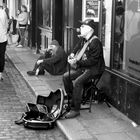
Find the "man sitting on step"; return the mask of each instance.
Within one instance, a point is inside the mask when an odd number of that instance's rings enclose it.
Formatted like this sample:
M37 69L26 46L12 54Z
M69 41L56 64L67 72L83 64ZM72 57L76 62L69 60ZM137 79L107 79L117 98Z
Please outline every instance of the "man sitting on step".
M45 70L49 73L53 75L59 75L63 74L66 70L67 60L67 56L65 52L61 46L59 45L58 41L55 40L54 39L48 47L45 53L41 56L39 58L35 64L35 65L32 71L28 71L27 74L31 76L34 75L43 75L45 74Z

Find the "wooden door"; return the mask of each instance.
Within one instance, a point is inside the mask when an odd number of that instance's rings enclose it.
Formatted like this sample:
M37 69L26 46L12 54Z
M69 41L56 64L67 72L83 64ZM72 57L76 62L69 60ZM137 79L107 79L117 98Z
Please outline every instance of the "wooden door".
M56 0L53 0L53 6L54 4L53 10L53 14L52 27L53 37L52 38L57 40L58 41L61 46L62 44L62 40L63 28L62 30L63 23L63 19L62 21L63 15L63 0L58 0L60 1Z

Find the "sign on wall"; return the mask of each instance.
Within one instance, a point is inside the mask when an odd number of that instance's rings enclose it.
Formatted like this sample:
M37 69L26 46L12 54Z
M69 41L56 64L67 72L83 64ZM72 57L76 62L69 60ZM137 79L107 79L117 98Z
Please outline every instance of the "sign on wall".
M89 19L94 19L95 22L99 22L99 18L100 6L100 1L98 0L83 0L82 4L83 6L82 16L82 20Z

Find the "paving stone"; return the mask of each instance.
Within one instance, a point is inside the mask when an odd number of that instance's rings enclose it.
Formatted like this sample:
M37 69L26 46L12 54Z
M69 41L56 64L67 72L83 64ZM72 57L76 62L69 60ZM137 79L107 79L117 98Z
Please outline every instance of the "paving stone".
M97 139L99 140L132 140L127 134L123 133L107 133L109 134L96 135ZM114 139L112 139L112 138L113 138ZM134 138L134 140L135 140L135 139Z
M89 110L81 111L81 116L77 118L66 120L58 120L57 123L60 128L64 132L68 139L73 140L116 140L114 139L121 140L138 140L140 132L140 130L137 128L132 127L130 121L125 117L113 109L114 109L114 107L108 108L106 104L93 104L92 107L92 113L87 112ZM27 100L27 92L35 97L40 94L45 96L49 95L50 91L62 87L60 88L64 89L62 81L62 76L53 76L46 72L45 75L41 76L28 76L26 72L26 69L32 70L32 64L34 64L39 56L40 55L34 55L32 51L29 49L24 48L22 49L18 49L11 48L7 51L8 55L11 59L14 64L28 84L28 86L27 86L18 78L18 81L14 81L14 80L18 75L17 70L13 70L14 75L11 75L11 80L15 82L14 83L15 91L18 93L17 98L13 99L18 102L18 99L22 98L24 100L20 100L20 102L23 106L27 102L31 101L29 97ZM17 133L22 134L30 136L23 139L32 139L37 140L41 138L43 139L45 138L44 130L43 132L33 131L26 131L26 129L19 127L17 128L20 129ZM46 139L48 140L50 139L57 140L61 139L61 134L59 137L59 134L55 133L57 131L47 131L47 134ZM7 107L12 105L10 104L5 104L5 106L1 106L9 109L13 112L15 111L13 108ZM15 115L15 117L18 117L17 113L20 114L21 112L22 107L20 108L21 107L15 109L19 110L18 111ZM23 89L25 92L29 85L33 90L22 93ZM9 70L7 74L10 74L12 68L9 64L8 66ZM3 97L5 102L6 102L6 98L2 93L0 97ZM8 132L16 135L15 130ZM10 91L5 89L4 89L8 95ZM40 88L44 86L45 86L44 90L40 90L42 89ZM7 99L8 103L12 100ZM2 108L0 108L0 110L3 114ZM18 86L18 82L21 85L22 86ZM31 91L35 91L33 95ZM38 90L36 87L37 85L39 88ZM52 137L52 132L55 135L53 136ZM14 94L14 91L12 91L12 94ZM4 115L5 118L8 115ZM1 93L1 89L0 88L0 93ZM13 116L12 119L14 120ZM30 59L29 61L27 60ZM7 83L8 85L8 80ZM9 87L10 89L10 84ZM6 132L8 131L7 129Z
M20 118L22 113L25 111L26 111L25 108L26 103L30 102L35 103L36 97L34 96L32 91L19 73L13 66L13 65L8 62L7 61L5 68L4 77L4 81L2 82L0 81L0 127L0 140L42 140L42 139L46 140L51 140L52 138L55 140L57 140L58 134L61 139L61 140L65 140L66 138L58 128L55 128L51 130L44 130L40 131L27 129L25 128L21 125L17 125L13 122L16 120ZM48 133L50 134L51 138L47 137Z
M65 134L69 140L85 140L92 139L94 140L92 136L85 130L81 124L82 123L80 123L75 119L70 119L69 121L65 120L61 120L57 121L57 123L62 130ZM96 138L94 139L96 140Z

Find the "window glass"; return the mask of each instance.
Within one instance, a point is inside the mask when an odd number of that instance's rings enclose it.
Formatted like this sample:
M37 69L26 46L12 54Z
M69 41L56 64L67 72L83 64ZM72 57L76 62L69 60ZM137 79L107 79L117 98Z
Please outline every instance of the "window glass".
M104 47L105 45L105 31L106 17L106 11L105 4L105 0L103 0L102 3L102 14L101 12L102 16L102 24L101 31L102 35L101 33L101 40Z
M137 0L121 0L123 1L117 0L116 3L115 16L114 21L115 19L114 26L114 45L113 56L114 56L113 61L113 68L130 76L135 78L140 79L140 12L139 1Z
M38 14L39 23L41 26L46 27L52 27L52 3L51 5L52 1L53 0L39 0L39 3L38 8L39 6L38 10L39 16Z
M102 0L101 3L101 15L100 13L101 18L99 19L101 19L100 24L100 33L101 31L100 37L101 41L102 41L104 53L105 63L107 67L110 67L110 50L111 50L110 48L111 44L110 46L111 38L111 26L112 22L111 24L112 16L112 1L114 0Z

